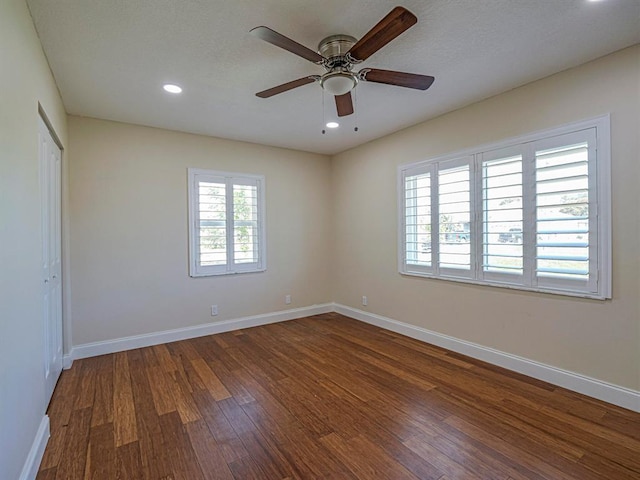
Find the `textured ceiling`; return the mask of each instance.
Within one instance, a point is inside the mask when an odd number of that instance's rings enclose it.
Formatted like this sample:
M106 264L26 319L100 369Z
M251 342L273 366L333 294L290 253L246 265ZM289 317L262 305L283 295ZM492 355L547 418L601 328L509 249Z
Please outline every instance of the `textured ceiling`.
M429 1L339 0L307 1L299 0L28 0L34 21L68 113L328 154L336 153L425 120L640 42L640 0L433 0ZM341 119L341 127L322 136L323 123L336 117L333 98L324 94L315 83L264 100L254 93L310 74L322 74L323 68L249 35L254 26L265 25L314 50L324 37L341 32L360 38L398 3L418 16L418 23L356 68L372 67L432 75L437 79L427 92L364 82L355 88L355 114ZM164 82L177 83L185 89L181 96L169 96L160 88Z

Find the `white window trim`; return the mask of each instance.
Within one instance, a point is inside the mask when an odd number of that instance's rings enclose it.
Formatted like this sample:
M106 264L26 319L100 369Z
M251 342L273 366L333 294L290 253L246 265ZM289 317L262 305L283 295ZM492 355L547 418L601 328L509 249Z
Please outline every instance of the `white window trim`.
M190 277L199 277L262 272L267 269L266 256L267 243L266 238L265 191L265 177L260 175L192 168L187 168L188 192L189 273ZM216 177L238 180L237 184L241 184L243 180L257 183L258 213L259 257L257 263L232 265L228 263L222 268L218 266L200 266L198 260L198 248L199 236L197 232L197 216L199 200L197 182L199 176ZM227 227L227 236L232 235Z
M398 244L397 259L399 273L403 275L430 278L449 281L529 291L603 300L612 298L611 269L612 265L611 242L611 221L612 217L611 196L611 163L610 114L596 117L507 139L502 141L486 144L414 163L400 165L397 170L398 214L397 240ZM597 248L598 264L597 273L598 293L581 292L545 287L508 284L489 279L482 280L467 278L446 277L438 275L435 270L436 256L432 256L432 267L426 272L424 268L408 271L404 262L406 245L404 235L404 217L405 213L404 180L406 175L418 171L428 171L432 165L470 156L474 157L494 150L510 148L543 140L548 138L573 133L595 127L597 153L595 175L597 197L595 201L598 239ZM432 219L437 210L432 204ZM477 209L474 215L481 215L481 209ZM476 218L476 230L480 227ZM523 178L525 186L527 180ZM434 177L432 169L432 181Z

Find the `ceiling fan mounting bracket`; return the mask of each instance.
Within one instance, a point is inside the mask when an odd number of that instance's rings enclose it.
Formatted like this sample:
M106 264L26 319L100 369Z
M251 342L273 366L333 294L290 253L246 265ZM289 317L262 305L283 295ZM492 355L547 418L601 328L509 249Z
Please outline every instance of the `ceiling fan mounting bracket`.
M351 65L361 63L363 62L363 60L357 59L351 56L351 55L348 51L345 56L346 59Z
M357 74L358 79L364 81L366 81L366 74L372 70L369 68L362 68Z

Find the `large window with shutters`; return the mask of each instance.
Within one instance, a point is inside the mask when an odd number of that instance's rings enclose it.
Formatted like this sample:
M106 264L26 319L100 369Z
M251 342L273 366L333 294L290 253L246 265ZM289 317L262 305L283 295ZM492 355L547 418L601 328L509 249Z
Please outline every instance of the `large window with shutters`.
M190 257L190 277L265 271L266 267L265 247L264 196L264 176L259 176L188 168Z
M399 167L400 236L399 241L399 270L404 274L602 299L611 297L610 197L609 120L606 116L439 158Z

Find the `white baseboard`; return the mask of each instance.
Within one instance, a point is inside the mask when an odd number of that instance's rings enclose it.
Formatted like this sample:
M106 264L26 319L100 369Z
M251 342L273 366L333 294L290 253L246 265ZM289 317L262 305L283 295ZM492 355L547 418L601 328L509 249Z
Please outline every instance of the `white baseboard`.
M640 392L604 382L593 378L497 350L459 339L385 317L335 303L335 312L419 340L496 365L597 399L635 411L640 413Z
M166 343L193 338L263 325L295 319L334 311L333 303L328 303L281 311L206 324L115 339L78 345L73 347L70 353L63 358L63 365L68 369L74 360Z
M635 411L640 413L640 392L538 362L409 324L340 304L327 303L313 306L275 312L189 327L79 345L72 348L71 352L63 358L64 369L70 368L74 360L193 338L247 328L325 313L336 312L370 324L505 368L616 405Z
M44 415L37 432L19 478L19 480L35 480L37 475L38 470L43 457L46 446L50 435L49 422L49 417Z
M66 370L70 369L73 363L73 360L72 353L64 355L63 356L63 369Z

